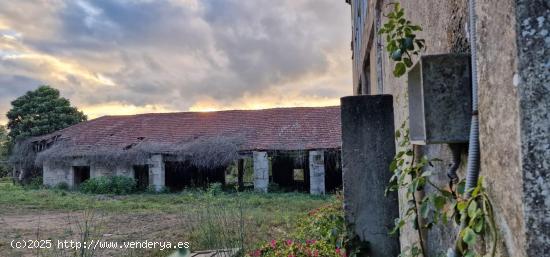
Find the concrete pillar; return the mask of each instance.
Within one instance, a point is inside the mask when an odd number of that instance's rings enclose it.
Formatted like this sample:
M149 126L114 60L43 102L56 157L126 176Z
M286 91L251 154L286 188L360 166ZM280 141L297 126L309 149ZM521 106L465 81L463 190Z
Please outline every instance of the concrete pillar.
M254 180L254 187L255 191L262 192L267 192L268 188L269 180L269 161L267 157L267 152L253 152L253 158Z
M309 151L309 161L310 183L310 194L314 195L318 195L325 194L325 174L324 155L324 151Z
M389 166L395 154L393 104L392 95L366 95L341 98L342 142L342 153L344 205L346 221L356 235L363 241L369 243L370 248L359 256L383 257L399 255L400 251L399 237L388 233L394 224L394 219L399 217L397 193L391 193L386 197L384 192L392 174L389 170Z
M152 155L150 158L150 185L152 185L156 191L160 191L164 189L165 185L165 166L164 162L163 157L160 153L156 155Z

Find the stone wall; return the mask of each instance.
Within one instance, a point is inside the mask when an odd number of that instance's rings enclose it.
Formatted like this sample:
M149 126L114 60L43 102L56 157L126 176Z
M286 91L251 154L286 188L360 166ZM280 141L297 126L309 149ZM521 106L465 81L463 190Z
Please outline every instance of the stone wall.
M499 233L498 256L542 256L550 251L550 198L550 149L550 125L548 113L550 109L550 64L548 60L550 45L550 3L542 0L529 1L523 0L477 0L476 14L478 63L481 173L485 178L489 192L494 204ZM408 19L424 28L417 36L426 40L426 51L422 54L470 53L466 30L468 19L467 0L427 0L423 1L401 1ZM394 105L395 128L408 121L407 76L395 79L392 73L394 63L388 57L385 51L381 59L373 58L372 52L377 50L376 44L363 43L368 49L353 50L365 53L358 56L371 67L378 66L379 74L381 81L369 84L371 93L393 95ZM451 246L455 238L456 227L434 227L425 234L428 256L440 256ZM419 153L444 160L430 168L434 173L438 184L443 187L449 182L445 172L452 156L448 145L415 146ZM382 14L388 13L387 0L379 1L369 1L369 19L374 22L380 17L382 24L387 20ZM400 236L402 248L418 240L418 233L410 227L405 227ZM458 174L464 179L467 153L465 145L462 151L462 161ZM400 205L405 206L404 198L401 194ZM386 40L381 38L383 48ZM359 70L354 74L364 74ZM372 26L366 23L367 30ZM365 31L365 35L373 32Z

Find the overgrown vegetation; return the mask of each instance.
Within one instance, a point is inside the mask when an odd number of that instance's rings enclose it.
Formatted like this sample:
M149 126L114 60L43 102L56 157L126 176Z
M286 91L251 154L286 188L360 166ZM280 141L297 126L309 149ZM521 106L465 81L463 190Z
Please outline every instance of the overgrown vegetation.
M431 229L434 225L445 224L453 221L458 225L464 221L467 225L460 232L461 242L457 243L456 248L466 257L482 256L476 250L475 245L479 243L478 239L485 235L489 235L492 240L491 256L495 255L497 237L492 206L489 198L485 191L481 177L475 189L471 189L471 198L465 197L464 180L451 188L440 188L430 180L432 174L428 169L436 159L430 159L424 156L417 161L415 159L415 152L412 148L409 139L409 132L404 123L396 133L396 139L401 149L396 155L390 166L393 175L386 191L394 191L403 190L408 205L402 216L396 219L395 226L390 233L396 233L408 222L419 232L419 243L411 245L404 249L401 256L426 256L421 229ZM435 191L428 194L424 187L432 187ZM420 190L426 193L419 200L417 195ZM419 221L422 217L423 222Z
M102 229L102 234L112 234L113 220L128 220L134 227L128 231L140 231L144 234L136 239L155 234L155 240L178 241L189 241L193 251L226 247L243 244L246 249L252 249L262 242L268 242L274 238L290 238L296 229L296 224L310 211L335 200L333 196L314 196L298 193L276 193L258 194L250 191L229 193L220 189L219 185L213 185L207 190L186 190L180 193L141 193L126 195L101 195L85 194L78 191L70 191L54 188L27 189L3 179L0 183L0 216L5 218L38 213L50 216L57 213L62 216L69 212L76 217L87 210L92 209L104 216L107 223ZM9 247L8 237L4 234L7 230L0 231L0 250L0 256L11 256L14 250ZM55 238L65 235L61 227L56 235L42 227L40 234ZM160 222L157 217L168 220L164 222L170 226L156 228ZM131 256L149 256L154 253L148 251L146 255L137 254ZM165 256L167 252L162 253L154 256ZM36 235L32 230L28 236ZM18 228L17 233L22 233Z
M348 255L345 249L349 248L345 223L344 216L342 197L337 197L328 204L313 210L296 220L296 229L285 239L273 239L261 245L255 249L249 252L247 256L260 256L264 257L281 256L323 256L330 257L355 256L353 253Z
M84 193L97 194L113 194L120 195L133 193L137 190L136 186L136 182L133 178L122 176L102 176L89 179L85 181L79 186L79 190Z
M422 31L422 28L418 25L412 24L412 22L405 17L405 12L398 2L390 3L387 6L393 6L393 10L386 15L387 21L377 33L381 35L386 35L386 50L389 54L389 58L395 62L393 73L394 77L399 77L405 74L408 68L412 67L413 63L413 56L417 56L425 47L425 40L417 38L415 32Z

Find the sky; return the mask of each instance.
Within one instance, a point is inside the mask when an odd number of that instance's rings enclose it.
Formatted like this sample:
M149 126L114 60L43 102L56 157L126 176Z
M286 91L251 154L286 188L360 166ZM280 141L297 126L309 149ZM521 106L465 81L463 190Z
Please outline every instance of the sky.
M16 1L0 1L0 115L0 125L6 122L5 113L10 109L10 102L19 96L44 84L60 89L62 95L92 118L100 116L158 112L195 111L210 111L228 109L258 109L276 107L337 105L341 96L352 94L349 5L341 0L72 0L20 0Z

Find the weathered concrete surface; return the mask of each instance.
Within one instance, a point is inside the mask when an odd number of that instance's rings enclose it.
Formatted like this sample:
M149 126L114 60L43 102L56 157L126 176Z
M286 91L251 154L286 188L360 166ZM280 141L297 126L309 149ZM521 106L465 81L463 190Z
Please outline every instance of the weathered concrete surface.
M526 256L525 247L524 224L522 218L522 178L520 165L519 114L518 109L517 89L513 83L513 78L517 68L516 60L517 56L516 36L514 15L515 5L515 0L478 0L476 12L478 19L477 23L478 39L478 67L480 138L480 144L481 158L480 163L481 173L486 179L487 187L492 198L501 239L504 241L505 249L499 249L501 256ZM510 26L501 26L508 23Z
M267 192L268 188L269 180L269 162L267 152L253 152L253 159L254 181L254 187L255 191L262 192Z
M155 155L150 156L150 161L149 180L150 178L149 184L153 186L156 191L159 191L164 189L165 185L165 164L163 158L163 156L159 154Z
M415 24L421 25L423 30L417 34L418 38L426 39L426 47L424 54L435 54L454 53L469 54L469 47L466 38L465 29L467 21L467 0L427 0L422 2L410 1L400 1L407 17ZM400 127L404 122L408 128L409 108L407 89L407 75L396 79L392 73L395 63L389 59L385 51L383 61L377 65L382 65L383 74L384 94L393 94L394 104L395 128ZM449 247L453 245L456 235L456 229L452 224L445 226L435 226L426 233L427 256L440 256L446 252ZM449 184L446 172L450 159L451 153L446 145L425 145L418 148L423 154L432 158L440 158L443 162L434 163L434 167L428 167L435 175L432 180L439 186L444 187ZM400 237L401 248L404 248L418 242L418 233L412 226L407 225L401 230ZM406 210L407 203L403 192L400 192L399 204L401 213ZM466 162L466 158L462 158L463 162L458 171L460 178L464 177ZM393 1L385 0L381 3L383 12L387 14L389 10L386 4ZM385 37L382 37L382 45L386 45ZM382 23L386 22L387 18L382 16Z
M550 2L546 0L521 0L516 2L516 8L518 61L517 86L519 93L519 108L521 151L521 156L520 160L523 177L523 187L524 219L526 231L526 251L528 256L541 256L550 254L550 118L549 114L550 106Z
M325 170L324 155L324 151L309 151L309 162L310 184L310 194L314 195L318 195L325 194Z
M388 95L379 95L377 96L361 96L345 97L341 99L342 116L342 155L344 194L344 206L346 213L346 220L351 226L354 232L361 240L369 242L370 250L365 256L397 256L400 251L398 237L388 235L394 224L394 220L399 214L397 195L391 193L386 197L384 193L388 182L392 174L389 170L389 166L395 154L393 104L392 97Z
M416 144L461 143L468 141L471 116L471 85L470 56L463 54L440 54L436 55L423 55L417 63L408 73L409 115L410 135L411 143Z

